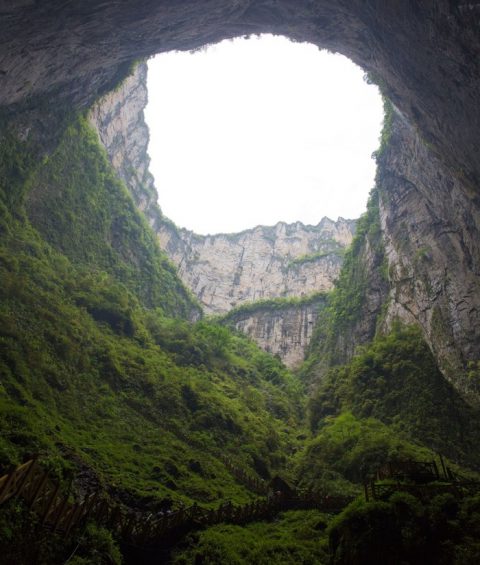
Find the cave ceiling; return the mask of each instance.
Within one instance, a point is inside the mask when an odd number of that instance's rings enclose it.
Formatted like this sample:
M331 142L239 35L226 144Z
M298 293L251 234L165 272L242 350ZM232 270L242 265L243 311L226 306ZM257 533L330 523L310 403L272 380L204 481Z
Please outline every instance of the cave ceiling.
M479 34L480 4L443 0L286 0L168 0L69 1L7 0L0 3L0 105L16 108L27 100L32 104L46 97L53 103L63 98L77 106L85 106L112 84L121 69L131 61L169 50L188 50L236 36L261 33L281 34L297 41L306 41L345 55L374 76L405 118L416 126L422 137L448 165L475 185L480 177L480 114L478 110L480 79Z

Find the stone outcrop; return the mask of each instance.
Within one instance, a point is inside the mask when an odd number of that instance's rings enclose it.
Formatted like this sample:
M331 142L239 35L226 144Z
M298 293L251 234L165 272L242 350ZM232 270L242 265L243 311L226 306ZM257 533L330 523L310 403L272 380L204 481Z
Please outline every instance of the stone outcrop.
M317 226L306 226L299 222L292 224L279 223L271 227L261 226L235 234L223 234L200 236L187 230L179 230L169 222L159 222L158 233L162 247L177 266L180 277L197 297L207 314L224 314L241 305L259 305L253 308L241 309L229 318L229 323L252 338L265 350L279 356L289 368L297 367L303 360L318 317L319 307L323 307L324 301L306 301L300 304L290 303L287 299L284 304L274 301L273 305L263 303L269 299L300 297L308 297L316 293L331 290L341 268L345 249L351 242L356 221L340 219L336 222L324 217Z
M161 223L157 230L162 247L178 267L180 277L199 299L208 314L222 314L243 303L280 297L298 297L330 290L340 271L343 253L353 238L355 221L340 219L336 222L324 217L317 226L306 226L299 222L292 224L278 223L272 227L261 226L235 234L223 234L200 236L186 230L177 229L168 222Z
M409 123L398 111L394 111L386 143L378 158L377 186L380 228L374 234L367 232L357 250L355 268L351 270L349 285L362 293L362 303L356 313L332 336L323 335L325 346L316 348L320 353L317 374L321 374L328 366L349 362L357 346L370 342L377 331L388 331L396 319L419 325L444 375L468 401L478 404L480 389L480 344L476 336L480 320L480 229L479 198L475 192L465 190L465 185L432 153Z
M148 102L147 81L147 64L143 62L137 65L129 76L113 91L100 98L90 110L88 116L91 123L95 128L113 166L130 191L138 207L153 226L159 219L161 214L157 204L158 197L153 177L149 169L150 159L148 155L149 131L144 118L144 110Z
M268 352L279 357L287 367L294 369L300 366L304 360L306 352L312 338L320 312L324 309L326 302L325 296L319 295L308 299L291 302L287 301L283 304L276 301L254 304L245 309L234 310L224 318L224 322L254 339L258 345Z
M424 335L445 375L467 397L475 397L480 391L478 364L480 357L480 343L477 336L480 325L480 201L478 193L466 190L461 181L430 152L412 126L397 113L394 120L390 141L379 163L380 211L386 256L388 260L390 289L386 324L398 316L407 321L419 323L424 331Z

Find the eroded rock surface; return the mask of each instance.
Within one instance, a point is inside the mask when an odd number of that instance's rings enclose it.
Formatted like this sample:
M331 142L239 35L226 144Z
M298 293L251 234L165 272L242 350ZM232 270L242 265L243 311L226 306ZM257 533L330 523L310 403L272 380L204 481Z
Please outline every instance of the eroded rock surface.
M147 79L147 64L143 62L136 66L133 72L113 91L103 96L91 109L89 113L89 120L95 128L113 166L132 194L138 207L146 216L152 225L158 220L161 214L157 204L158 195L154 183L153 177L149 169L150 159L147 151L149 140L149 131L144 118L144 110L148 102Z
M304 360L305 355L313 335L319 315L326 305L326 297L319 296L296 304L272 305L264 305L260 304L254 309L234 311L227 318L227 324L251 337L264 350L280 357L286 366L293 369L298 368Z
M381 193L381 217L386 255L389 263L390 294L386 320L387 324L397 316L410 322L419 322L444 374L467 396L474 395L480 391L478 376L474 370L467 378L468 367L480 360L480 344L477 331L480 326L480 199L478 193L466 190L460 181L431 153L408 122L397 115L395 119L389 146L381 160L379 182Z
M166 223L159 225L158 233L162 247L178 266L180 277L199 299L207 313L222 314L243 303L281 297L299 297L322 291L330 290L340 271L343 251L351 242L356 221L340 219L336 222L324 217L317 226L306 226L301 223L287 224L280 222L271 227L261 226L235 234L223 234L200 236L186 230L179 230Z

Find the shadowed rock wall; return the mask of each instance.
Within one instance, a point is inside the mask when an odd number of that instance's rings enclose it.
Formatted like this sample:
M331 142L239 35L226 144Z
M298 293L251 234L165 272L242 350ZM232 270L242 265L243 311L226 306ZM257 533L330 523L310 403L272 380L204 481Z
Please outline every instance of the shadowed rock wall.
M466 396L477 395L480 391L479 375L472 368L480 358L480 343L478 337L480 322L480 194L469 190L430 152L411 125L397 115L394 123L390 144L381 159L379 170L380 210L385 249L389 267L390 293L386 324L396 316L419 323L444 373Z

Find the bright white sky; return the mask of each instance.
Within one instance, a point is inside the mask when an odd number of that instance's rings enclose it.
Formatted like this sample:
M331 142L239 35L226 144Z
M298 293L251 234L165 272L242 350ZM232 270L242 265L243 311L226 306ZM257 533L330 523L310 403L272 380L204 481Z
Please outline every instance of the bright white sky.
M196 53L173 52L159 55L149 61L148 85L149 99L146 116L151 135L149 154L163 212L177 224L201 234L239 231L259 225L273 225L279 221L296 222L316 225L323 216L357 218L365 210L368 193L374 183L375 165L370 155L378 146L383 112L381 99L376 87L368 85L363 81L363 71L343 56L327 53L310 44L292 43L284 37L265 36L223 42Z

